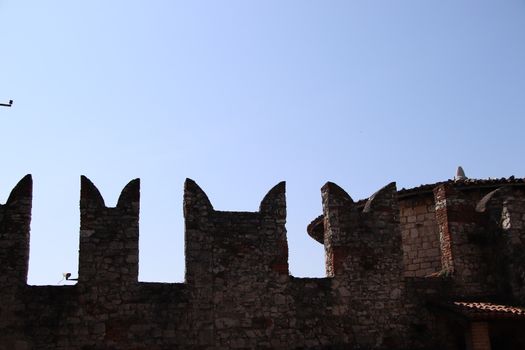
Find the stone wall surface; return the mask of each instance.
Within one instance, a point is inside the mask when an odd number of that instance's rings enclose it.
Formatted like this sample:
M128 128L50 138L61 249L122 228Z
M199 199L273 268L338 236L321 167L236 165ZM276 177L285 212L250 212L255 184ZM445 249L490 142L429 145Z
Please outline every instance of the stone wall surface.
M410 277L421 277L426 276L441 270L441 260L439 234L436 220L434 199L432 195L427 194L410 198L400 202L400 221L403 243L403 248L405 268L405 276Z
M467 297L498 297L511 303L525 304L524 243L525 196L522 187L487 186L482 189L468 191L453 183L438 185L430 192L399 196L394 182L389 184L363 202L356 202L339 186L328 182L321 190L323 207L321 240L325 247L327 278L295 278L289 274L287 245L285 183L279 183L264 197L257 212L217 212L202 189L192 180L186 180L184 193L186 275L184 283L138 283L138 260L139 180L133 180L123 190L115 208L107 208L98 190L86 177L81 178L79 278L74 286L30 286L26 284L29 253L29 231L31 215L31 176L26 176L13 190L6 204L0 207L0 349L280 349L463 349L462 332L471 329L462 319L451 318L434 307L437 303Z

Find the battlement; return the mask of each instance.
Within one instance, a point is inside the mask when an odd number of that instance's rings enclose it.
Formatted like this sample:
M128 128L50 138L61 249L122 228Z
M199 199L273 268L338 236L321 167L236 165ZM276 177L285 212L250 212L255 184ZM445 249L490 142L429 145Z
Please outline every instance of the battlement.
M0 205L0 286L10 286L15 293L17 289L26 284L27 279L29 256L29 240L32 202L32 179L30 175L27 175L17 184L11 192L5 205Z
M448 324L430 303L469 298L499 300L518 305L525 305L524 253L525 235L525 185L522 180L450 181L398 192L395 183L390 183L366 199L356 202L340 186L329 182L321 188L323 213L308 226L308 233L325 247L327 278L295 278L289 275L286 229L286 190L284 181L273 187L262 200L258 212L236 212L216 211L205 193L193 180L187 179L184 185L184 205L186 274L184 283L138 283L140 179L131 180L123 189L115 207L107 207L98 189L88 178L81 176L79 273L77 286L27 286L32 192L32 178L28 174L13 189L5 205L0 205L0 329L0 349L157 349L180 348L206 349L291 348L357 348L362 349L425 348L439 344L451 350L457 324Z

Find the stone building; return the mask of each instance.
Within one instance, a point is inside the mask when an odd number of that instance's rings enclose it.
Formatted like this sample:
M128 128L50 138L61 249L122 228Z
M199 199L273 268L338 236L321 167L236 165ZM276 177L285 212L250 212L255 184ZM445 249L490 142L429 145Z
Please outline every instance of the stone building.
M214 210L205 193L191 180L186 180L184 193L186 275L184 283L138 283L138 258L139 180L133 180L122 191L116 207L108 208L96 187L84 176L81 180L80 209L81 219L78 284L71 286L27 286L32 191L32 180L28 174L13 189L5 205L0 205L0 349L141 349L156 350L179 349L427 349L476 350L525 349L525 181L521 179L473 180L460 175L454 180L397 191L395 183L389 184L365 200L355 201L339 186L328 182L322 189L323 213L308 226L309 235L323 245L326 253L326 278L297 278L289 275L286 230L285 183L278 184L263 198L258 212L226 212Z

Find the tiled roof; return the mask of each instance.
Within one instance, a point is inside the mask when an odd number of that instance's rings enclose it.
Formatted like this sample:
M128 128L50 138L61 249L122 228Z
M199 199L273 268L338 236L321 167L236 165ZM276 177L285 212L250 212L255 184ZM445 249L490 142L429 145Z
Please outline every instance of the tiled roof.
M523 307L511 306L486 302L477 302L456 301L447 303L441 305L450 310L461 314L470 319L525 319L525 308Z
M430 184L426 184L418 186L413 188L407 189L403 188L398 191L398 196L404 197L421 193L430 192L437 186L444 184L453 184L455 188L460 190L469 188L492 187L497 187L505 185L525 185L525 178L516 178L512 176L508 178L492 179L473 179L469 178L462 180L451 180L451 179L444 181Z

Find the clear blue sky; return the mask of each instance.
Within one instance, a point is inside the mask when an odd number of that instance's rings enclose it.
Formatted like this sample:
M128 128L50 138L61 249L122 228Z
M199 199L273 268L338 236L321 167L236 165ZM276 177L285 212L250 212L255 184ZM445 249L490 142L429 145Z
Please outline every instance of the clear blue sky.
M122 188L132 178L141 177L140 281L182 281L184 276L182 196L184 178L191 177L206 191L216 210L255 211L266 192L282 179L287 181L288 222L291 273L297 276L324 276L324 248L306 235L306 225L321 212L320 187L327 181L335 181L357 199L367 197L389 181L396 181L400 189L452 178L458 165L463 165L469 177L524 177L525 120L525 1L347 1L44 1L0 0L0 102L15 101L13 108L0 108L0 202L4 204L12 187L28 172L34 175L34 195L29 284L56 284L67 271L77 274L80 174L86 175L98 186L108 205L114 206Z

